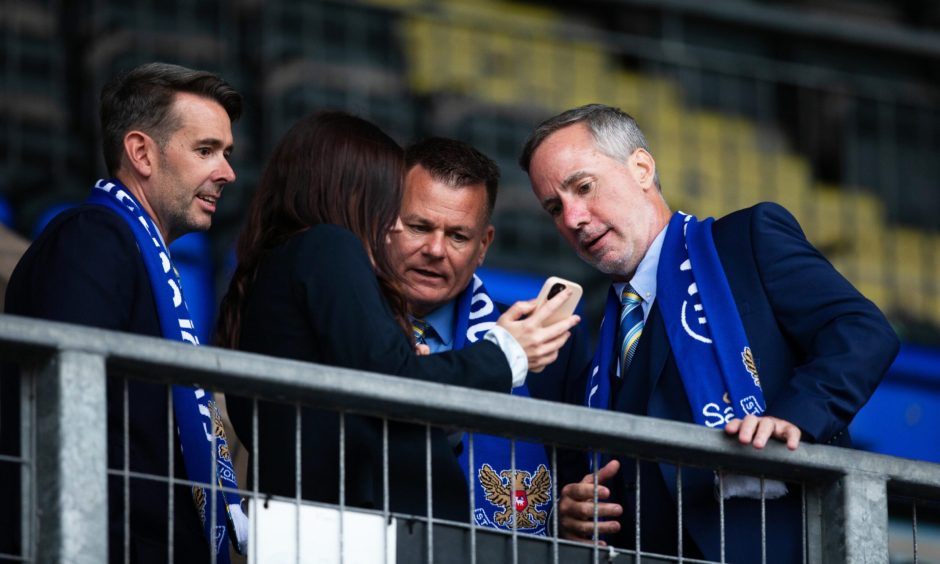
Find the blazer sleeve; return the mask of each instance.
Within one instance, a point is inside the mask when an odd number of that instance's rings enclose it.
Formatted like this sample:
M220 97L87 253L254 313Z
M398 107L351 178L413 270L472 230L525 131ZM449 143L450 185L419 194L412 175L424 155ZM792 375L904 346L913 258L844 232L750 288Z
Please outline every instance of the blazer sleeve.
M88 207L63 219L50 231L42 235L27 252L23 261L24 270L16 283L17 304L10 304L7 311L39 318L115 330L128 330L132 303L137 292L143 290L137 286L148 282L137 278L139 255L133 235L121 218L106 210Z
M826 443L837 437L871 396L899 350L898 338L880 310L849 283L807 240L795 218L785 209L775 204L762 204L755 207L751 222L751 233L754 256L761 280L779 326L790 344L798 353L792 376L782 388L768 409L768 414L793 422L813 440Z
M318 345L324 363L434 382L493 391L508 392L511 388L511 373L509 365L501 349L489 341L481 341L461 350L425 356L416 356L409 341L396 321L382 293L370 261L360 240L347 230L329 225L320 225L302 234L293 276L294 292L304 306L308 321L321 341Z

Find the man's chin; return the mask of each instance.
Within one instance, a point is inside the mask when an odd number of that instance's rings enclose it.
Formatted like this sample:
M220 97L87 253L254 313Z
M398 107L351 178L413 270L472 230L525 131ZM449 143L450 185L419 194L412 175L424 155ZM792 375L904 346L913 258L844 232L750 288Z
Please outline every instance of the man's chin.
M623 260L614 260L603 255L599 257L595 255L590 255L579 253L580 258L586 263L602 273L607 275L618 274L623 268Z
M436 309L448 299L444 294L436 292L432 294L426 293L414 293L406 291L405 296L410 308L415 315L420 317Z

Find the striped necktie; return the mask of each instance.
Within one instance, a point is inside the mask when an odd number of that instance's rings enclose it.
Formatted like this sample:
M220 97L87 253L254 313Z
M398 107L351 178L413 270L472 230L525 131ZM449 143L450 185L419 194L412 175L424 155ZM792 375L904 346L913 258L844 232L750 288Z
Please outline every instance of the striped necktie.
M416 344L428 345L426 335L428 330L433 330L428 322L419 318L412 318L412 327Z
M642 304L643 300L630 284L626 284L623 289L621 295L622 308L620 315L620 373L621 377L626 374L637 348L644 324L644 318Z

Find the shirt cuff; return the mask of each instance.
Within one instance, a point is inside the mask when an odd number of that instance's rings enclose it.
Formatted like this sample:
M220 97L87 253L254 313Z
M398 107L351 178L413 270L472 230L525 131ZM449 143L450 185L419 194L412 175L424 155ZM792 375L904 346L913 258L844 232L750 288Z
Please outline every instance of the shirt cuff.
M526 377L528 372L528 363L527 356L523 348L513 336L505 329L495 324L484 336L485 339L497 345L505 355L510 367L512 374L512 388L518 388L525 384Z

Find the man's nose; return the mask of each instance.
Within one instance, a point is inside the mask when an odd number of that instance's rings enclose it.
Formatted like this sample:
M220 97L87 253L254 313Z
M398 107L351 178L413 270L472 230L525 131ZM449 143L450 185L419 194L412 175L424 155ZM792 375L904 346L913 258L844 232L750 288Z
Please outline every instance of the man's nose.
M438 258L443 256L444 252L444 236L440 233L434 232L429 234L425 241L423 252L430 256Z
M576 203L565 203L563 206L562 217L564 226L573 230L577 229L589 223L591 218L586 206Z
M228 159L223 158L222 163L217 171L215 181L218 183L224 183L226 184L234 182L236 178L235 172Z

